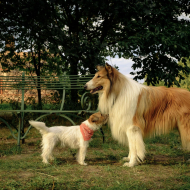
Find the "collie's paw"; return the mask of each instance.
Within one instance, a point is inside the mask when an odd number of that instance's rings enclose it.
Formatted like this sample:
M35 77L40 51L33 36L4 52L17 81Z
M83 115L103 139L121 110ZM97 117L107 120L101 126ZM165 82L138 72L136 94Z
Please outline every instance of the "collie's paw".
M43 161L43 163L47 165L50 164L48 161Z
M123 164L123 167L127 167L125 166L129 167L133 167L139 164L135 163L132 163L128 162L130 163L126 162Z
M125 161L129 162L130 160L130 158L128 157L123 157L122 160Z
M79 164L84 166L89 165L87 163L83 162L84 163L79 163Z

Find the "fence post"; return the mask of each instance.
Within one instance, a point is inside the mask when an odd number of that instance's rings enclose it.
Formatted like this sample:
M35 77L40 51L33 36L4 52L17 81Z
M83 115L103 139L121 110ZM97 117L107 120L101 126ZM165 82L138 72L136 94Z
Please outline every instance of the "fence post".
M24 111L23 113L24 109L24 92L25 88L24 90L25 82L25 74L23 71L22 76L21 87L22 91L21 106L21 111L19 115L19 125L18 132L17 143L19 153L20 151L20 142L21 138L24 134L24 128L23 124L24 118ZM25 139L22 139L22 145L25 141Z
M25 74L23 71L22 76L22 98L21 102L22 100L21 105L21 138L24 134L24 111L23 113L24 109L24 100L25 86ZM22 144L26 143L25 142L25 139L22 139Z

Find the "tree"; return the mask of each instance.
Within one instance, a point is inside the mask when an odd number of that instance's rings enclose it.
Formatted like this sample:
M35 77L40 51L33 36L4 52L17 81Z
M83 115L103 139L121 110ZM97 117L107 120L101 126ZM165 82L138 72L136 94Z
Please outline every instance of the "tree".
M0 3L3 4L4 11L2 11L1 30L1 47L2 49L0 58L2 67L4 72L8 72L12 70L18 69L32 75L34 74L38 76L35 82L38 94L38 104L40 108L42 106L41 97L40 80L40 76L48 73L50 75L53 73L60 74L61 69L59 68L60 60L63 66L63 63L59 55L51 54L47 49L46 45L48 32L45 28L47 24L48 17L49 13L47 8L47 10L44 9L48 7L43 7L43 10L35 8L37 1L30 1L31 6L27 6L29 1L19 3L19 1L6 1ZM39 10L41 14L35 14L35 12L39 12ZM42 1L38 3L42 5ZM45 18L41 15L46 16Z
M188 20L179 20L178 16L183 13L190 13L189 9L190 1L156 1L149 6L149 13L146 15L142 15L141 23L145 28L136 36L142 39L135 51L135 55L132 60L136 62L133 66L134 69L141 68L143 69L137 72L137 76L134 78L143 78L147 75L147 83L154 85L160 81L164 80L166 86L170 86L174 84L179 86L179 81L183 78L182 73L189 74L189 68L186 63L186 59L182 59L183 64L184 62L184 67L178 63L182 57L189 57L190 53L188 49L189 49L188 40L190 36L189 29L190 25ZM176 78L181 79L176 81ZM140 4L138 8L141 8Z
M15 48L15 38L11 37L8 37L6 41L6 45L4 51L1 52L1 64L5 73L19 68L19 70L31 75L32 77L34 74L38 77L34 79L34 84L36 84L36 86L38 94L38 104L40 108L42 107L41 90L40 86L41 86L40 76L43 75L50 75L53 73L59 74L61 73L61 69L56 68L60 66L60 62L63 64L61 59L59 55L55 55L50 53L43 45L44 44L39 44L38 42L31 39L30 43L28 43L28 51L26 52L18 52L18 46Z
M176 79L179 81L181 88L184 88L190 91L190 75L186 75L182 73L181 73L184 78L185 79L181 80L178 78ZM189 68L190 66L190 59L188 58L186 58L186 63ZM178 63L183 67L184 67L184 63L181 61Z
M183 78L181 73L189 73L189 68L183 59L184 67L177 64L182 57L189 57L189 44L190 28L189 21L183 20L179 20L177 17L183 13L189 14L189 1L185 0L176 1L174 0L161 1L153 0L108 0L104 1L100 0L37 0L7 0L1 2L1 14L0 22L1 28L1 37L5 40L6 34L13 34L18 37L18 45L22 44L22 38L28 43L30 37L38 40L40 46L45 45L50 52L61 57L63 63L65 64L63 68L68 68L68 74L79 74L94 73L96 64L103 64L107 55L113 56L118 55L127 58L131 57L134 62L133 69L142 69L136 73L135 79L141 79L147 76L147 84L154 84L163 79L168 86L173 84L180 85L175 77ZM77 93L73 93L73 99L75 99ZM30 35L27 35L28 31L30 31Z

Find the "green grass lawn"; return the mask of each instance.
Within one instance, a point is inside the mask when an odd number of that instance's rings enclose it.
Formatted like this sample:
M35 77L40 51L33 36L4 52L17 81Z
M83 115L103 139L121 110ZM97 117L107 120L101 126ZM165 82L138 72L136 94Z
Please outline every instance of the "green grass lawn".
M103 144L101 134L98 130L94 135L93 140L88 149L86 159L88 166L79 166L72 154L77 151L57 147L54 152L56 158L51 164L47 165L42 163L40 146L41 138L40 134L33 127L27 137L25 144L20 145L22 149L21 154L17 154L16 141L10 134L8 130L0 125L0 189L20 190L33 189L39 190L44 189L58 189L62 190L67 189L93 189L91 190L102 189L116 190L135 189L139 190L150 189L154 190L157 189L190 189L190 165L185 161L190 157L190 153L182 151L178 133L175 131L169 134L149 139L145 139L147 153L146 158L143 164L132 168L122 167L123 161L121 161L122 157L127 156L128 148L120 145L112 139L109 129L104 127L106 142Z

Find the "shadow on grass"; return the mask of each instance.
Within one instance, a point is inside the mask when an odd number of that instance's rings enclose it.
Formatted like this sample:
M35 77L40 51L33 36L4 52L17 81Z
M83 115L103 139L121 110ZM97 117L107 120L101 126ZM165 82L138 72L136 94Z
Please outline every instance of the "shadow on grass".
M110 165L108 164L113 165L120 165L119 161L121 161L118 158L112 155L107 155L109 156L104 157L88 158L88 156L85 160L85 162L89 165ZM68 158L55 158L55 160L50 163L53 165L57 165L57 166L69 164L74 165L74 164L78 164L75 157L71 157L71 156Z
M190 162L187 162L187 161L190 157L190 153L183 153L179 156L180 155L173 156L169 156L162 154L147 154L145 159L142 165L161 165L166 166L182 164L190 164ZM86 157L85 162L89 165L100 165L98 166L107 165L120 165L122 166L124 162L121 160L122 156L120 155L115 155L111 154L107 155L104 154L104 155L96 157ZM63 157L59 157L55 158L55 160L50 163L53 165L57 165L57 166L69 164L70 165L74 165L78 164L75 156L69 155L71 156Z
M162 165L164 166L177 165L181 163L182 164L189 164L189 162L187 162L188 158L190 158L190 154L188 153L187 153L182 156L173 157L164 155L147 155L145 160L143 164L147 165L151 164L149 165Z

